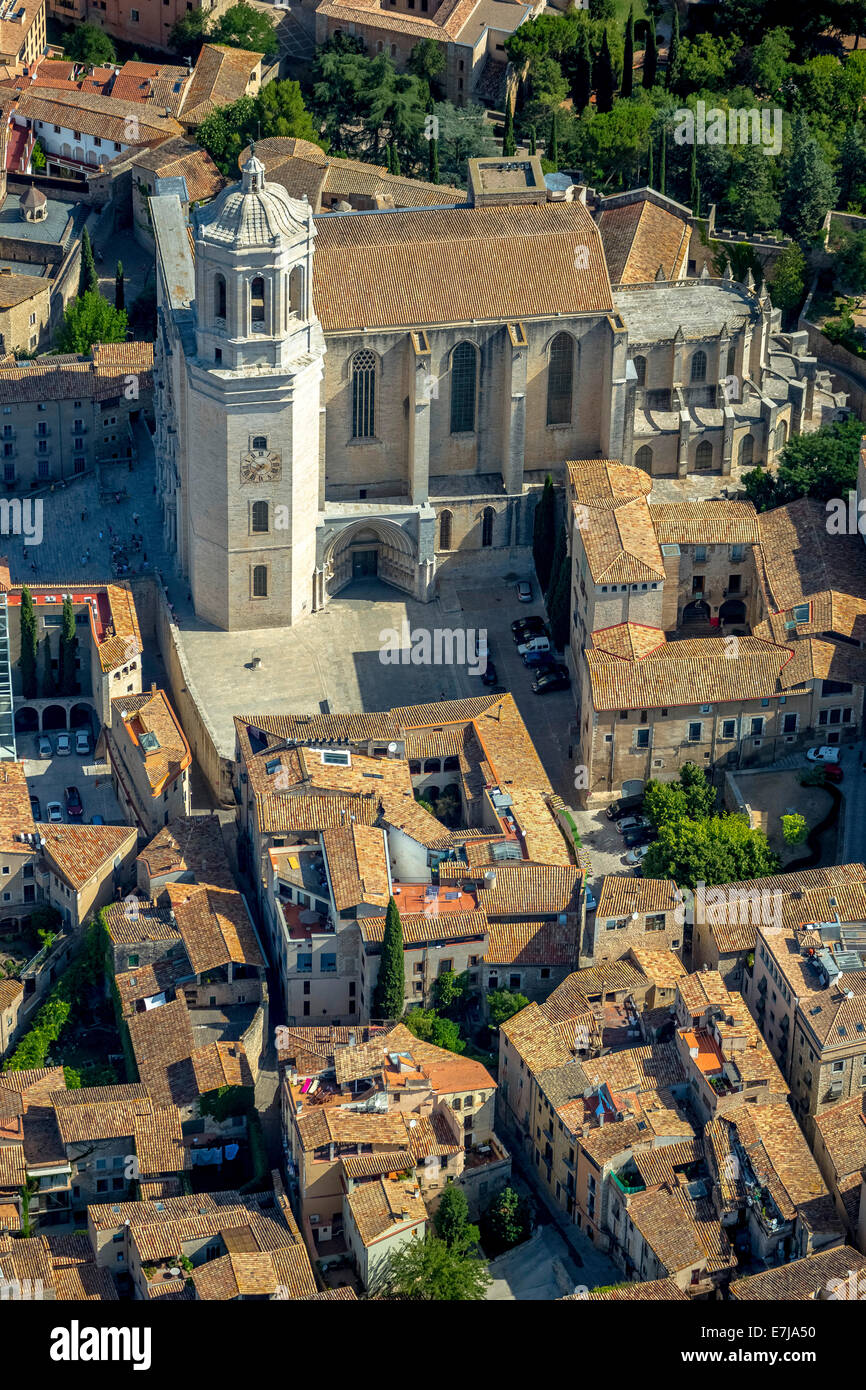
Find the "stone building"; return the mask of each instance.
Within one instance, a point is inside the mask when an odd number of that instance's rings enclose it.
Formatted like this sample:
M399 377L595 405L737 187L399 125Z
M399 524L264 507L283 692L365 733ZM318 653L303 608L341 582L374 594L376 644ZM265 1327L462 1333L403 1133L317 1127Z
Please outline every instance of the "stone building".
M149 838L170 821L188 814L190 809L189 771L192 759L188 743L165 693L153 686L150 692L139 695L121 695L112 700L111 721L106 730L106 745L113 784L118 801L131 823Z

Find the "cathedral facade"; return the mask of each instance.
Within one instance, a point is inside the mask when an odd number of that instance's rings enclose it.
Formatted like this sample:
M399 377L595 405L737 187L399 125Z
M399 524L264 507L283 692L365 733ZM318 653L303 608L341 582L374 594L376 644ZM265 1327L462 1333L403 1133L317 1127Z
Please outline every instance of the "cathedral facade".
M581 189L551 194L536 159L471 161L469 199L459 206L319 213L268 178L264 163L250 153L240 180L186 223L178 198L160 194L150 204L157 247L159 320L156 354L157 461L166 532L201 618L224 630L287 626L316 611L353 581L374 576L425 602L445 575L526 572L535 502L547 473L562 483L568 459L621 458L655 474L729 473L747 432L754 462L772 459L783 426L799 425L808 406L807 361L770 371L776 314L751 286L683 278L681 265L641 284L611 288L602 216L594 216ZM639 330L633 352L621 293ZM682 213L662 210L687 241Z

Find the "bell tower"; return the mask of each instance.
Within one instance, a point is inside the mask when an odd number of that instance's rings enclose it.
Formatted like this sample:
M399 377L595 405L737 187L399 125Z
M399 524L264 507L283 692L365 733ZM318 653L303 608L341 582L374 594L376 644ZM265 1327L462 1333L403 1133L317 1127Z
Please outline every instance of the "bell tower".
M241 183L226 190L195 219L195 299L191 319L187 435L189 495L185 500L190 532L189 575L197 616L223 629L286 626L311 610L318 498L320 389L325 341L312 304L314 224L309 202L291 199L281 186L267 183L265 167L253 151L243 166Z

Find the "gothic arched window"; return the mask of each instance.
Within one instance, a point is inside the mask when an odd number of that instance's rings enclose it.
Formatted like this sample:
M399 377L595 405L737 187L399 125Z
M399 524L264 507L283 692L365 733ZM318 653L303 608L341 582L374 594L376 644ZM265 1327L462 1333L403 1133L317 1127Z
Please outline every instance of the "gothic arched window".
M251 281L251 321L254 331L263 331L265 322L265 282L263 277L257 276Z
M450 430L451 434L473 432L475 428L476 402L477 355L475 347L470 342L462 342L453 351L451 366L451 409Z
M225 278L222 274L218 274L215 278L214 285L214 311L215 317L224 320L226 317L226 282Z
M635 452L634 461L635 466L651 474L652 470L653 453L651 447L647 445L643 445Z
M375 354L370 350L363 350L355 354L352 363L352 438L372 438L375 433L375 405L376 361Z
M777 451L781 451L785 446L787 438L787 423L783 420L778 423L776 431L776 437L775 446Z
M692 356L691 361L690 378L693 383L700 383L706 380L707 361L706 353L702 350L697 350Z
M268 593L268 578L267 567L264 565L258 565L253 567L252 574L252 587L253 597L267 597Z
M547 425L571 424L574 351L574 341L570 334L563 332L556 335L551 343L548 370Z
M645 357L640 355L632 359L636 374L638 386L645 387L646 375L646 369L647 363Z
M695 466L697 470L705 471L712 468L713 460L713 448L709 441L704 440L699 443L696 449L695 456Z
M482 520L482 546L487 547L492 546L493 540L493 529L495 517L495 512L493 508L489 507L484 509Z
M452 543L452 513L446 509L440 514L439 523L439 548L442 550L450 550Z
M747 434L741 441L739 447L739 463L741 467L749 467L753 464L754 444L754 439L751 434Z

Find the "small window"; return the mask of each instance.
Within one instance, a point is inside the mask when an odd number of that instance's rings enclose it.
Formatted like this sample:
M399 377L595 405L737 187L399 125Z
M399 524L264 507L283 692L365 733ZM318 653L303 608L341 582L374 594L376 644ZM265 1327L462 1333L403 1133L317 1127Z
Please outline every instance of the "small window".
M688 728L688 742L700 742L702 738L702 724L699 722L690 722Z
M251 281L251 322L254 327L259 326L260 331L263 331L265 322L265 282L263 277L257 276Z
M266 598L268 595L268 580L267 567L263 565L253 566L252 575L252 587L253 597L258 598Z
M269 505L267 501L256 501L252 503L251 512L251 528L253 533L267 533L269 529Z
M705 381L707 368L707 358L706 353L702 350L698 350L693 355L691 360L690 377L692 383L701 383Z

